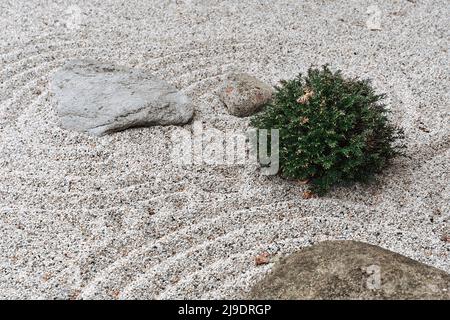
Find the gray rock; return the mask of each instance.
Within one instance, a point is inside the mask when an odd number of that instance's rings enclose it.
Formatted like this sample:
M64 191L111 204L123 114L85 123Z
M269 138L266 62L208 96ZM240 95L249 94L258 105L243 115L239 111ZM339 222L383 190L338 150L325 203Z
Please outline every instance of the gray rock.
M60 123L63 128L87 133L99 136L133 127L160 125L173 125L186 123L193 117L193 108L188 97L166 82L158 79L144 71L117 66L107 63L102 63L91 60L74 60L68 62L58 71L54 74L51 85L51 89L57 100L57 113L60 118Z
M244 117L249 116L259 111L263 105L265 105L271 98L274 91L272 87L262 82L253 76L243 73L237 73L233 72L228 74L223 86L220 88L219 97L226 106L230 114L240 117Z
M276 263L272 272L261 281L254 286L250 293L250 298L257 299L450 299L450 275L440 270L379 247L355 241L327 241L304 249L285 258Z

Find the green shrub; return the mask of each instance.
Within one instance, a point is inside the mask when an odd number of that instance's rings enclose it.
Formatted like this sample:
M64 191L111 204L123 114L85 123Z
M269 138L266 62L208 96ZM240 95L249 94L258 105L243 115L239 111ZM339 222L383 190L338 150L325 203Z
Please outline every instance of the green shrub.
M312 192L322 195L328 191L332 185L347 184L358 181L365 182L378 172L397 154L403 146L393 142L403 137L403 131L388 122L386 106L379 102L385 97L375 93L368 80L350 79L344 78L340 71L333 73L326 65L319 69L309 69L306 77L300 75L292 80L281 82L272 101L266 105L263 111L252 118L251 125L260 129L280 129L280 139L280 174L285 177L309 181Z

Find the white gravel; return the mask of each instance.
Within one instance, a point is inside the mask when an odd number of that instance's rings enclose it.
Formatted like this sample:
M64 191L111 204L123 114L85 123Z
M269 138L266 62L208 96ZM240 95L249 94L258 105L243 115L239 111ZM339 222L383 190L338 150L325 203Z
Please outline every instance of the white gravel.
M354 239L379 245L450 272L450 243L441 240L442 235L450 232L449 43L450 34L448 1L407 0L370 2L362 1L123 1L27 1L1 0L0 5L0 228L0 298L126 298L240 298L273 264L255 267L253 258L264 250L278 256L324 239ZM198 166L183 168L170 162L170 136L175 127L159 127L136 129L100 138L59 129L48 87L49 76L69 58L91 58L145 69L175 85L192 98L196 114L194 118L208 128L244 130L249 120L230 116L215 94L226 71L236 69L253 74L271 84L305 71L309 65L328 63L351 76L369 77L380 92L387 92L393 121L405 128L408 146L405 157L399 158L373 185L334 190L325 198L304 200L300 197L303 187L293 182L259 176L251 167L223 166ZM374 22L379 16L381 31L369 30L367 20ZM378 9L367 12L370 5L376 5Z

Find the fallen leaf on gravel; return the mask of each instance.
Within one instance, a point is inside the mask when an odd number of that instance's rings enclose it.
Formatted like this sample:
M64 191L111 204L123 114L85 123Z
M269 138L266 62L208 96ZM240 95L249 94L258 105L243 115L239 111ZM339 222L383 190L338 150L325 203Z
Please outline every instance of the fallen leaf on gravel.
M46 282L51 278L51 274L49 273L45 273L42 278L43 281Z
M255 257L255 265L257 266L269 263L269 254L267 252L263 252Z
M298 180L298 182L299 184L304 185L309 183L310 179L306 179L304 180Z
M233 88L231 87L227 87L225 91L226 91L227 94L230 94L233 90Z
M111 292L111 296L114 297L112 298L116 300L119 299L120 291L118 290L114 290Z
M441 238L442 241L450 243L450 235L446 234L444 234Z
M305 199L309 199L313 197L313 193L311 191L307 190L308 191L304 191L302 196L304 200Z

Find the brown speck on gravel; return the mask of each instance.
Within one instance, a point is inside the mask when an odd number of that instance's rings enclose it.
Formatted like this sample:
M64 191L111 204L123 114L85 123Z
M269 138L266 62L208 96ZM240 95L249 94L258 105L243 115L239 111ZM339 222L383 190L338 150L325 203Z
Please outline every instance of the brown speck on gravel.
M269 263L269 254L267 252L263 252L255 257L255 264L256 266L263 265Z

